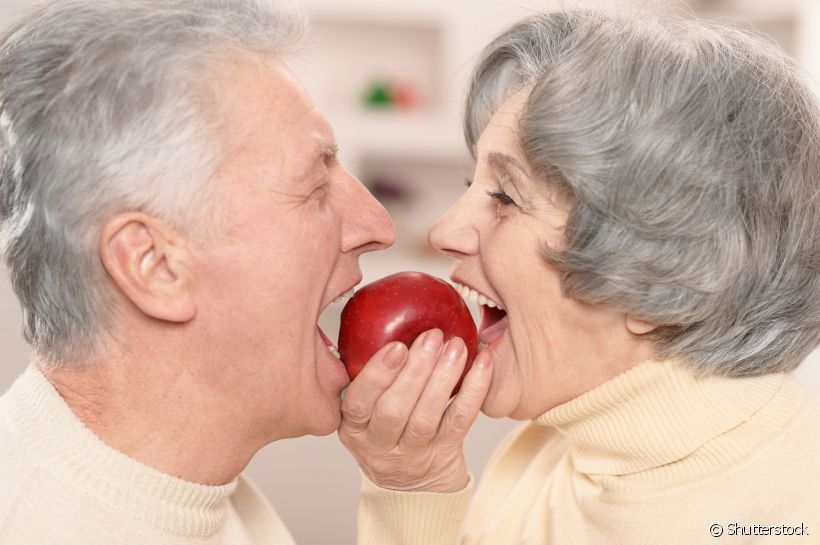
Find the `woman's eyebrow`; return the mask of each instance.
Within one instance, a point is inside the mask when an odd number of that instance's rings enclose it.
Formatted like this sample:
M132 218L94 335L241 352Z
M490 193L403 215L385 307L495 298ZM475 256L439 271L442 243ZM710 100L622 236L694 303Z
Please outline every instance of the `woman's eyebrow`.
M509 167L512 167L519 171L528 178L531 178L530 174L524 165L514 157L500 152L488 152L486 161L489 167L496 169L500 169L509 172Z
M528 196L525 180L530 180L531 178L527 168L518 160L514 157L501 152L489 152L486 157L485 162L488 168L501 176L500 183L503 190L512 194L521 207L526 208L531 206L531 202ZM518 173L523 174L523 179Z

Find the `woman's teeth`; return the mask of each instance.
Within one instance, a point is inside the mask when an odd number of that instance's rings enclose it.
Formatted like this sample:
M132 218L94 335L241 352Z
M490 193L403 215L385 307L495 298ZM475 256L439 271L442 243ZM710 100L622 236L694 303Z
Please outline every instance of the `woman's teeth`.
M503 306L482 294L479 293L475 290L459 283L453 283L456 289L467 302L476 302L480 305L485 305L491 308L497 308L504 310Z
M340 359L340 355L339 351L337 347L330 345L332 346L327 346L328 350L330 351L332 355L338 359Z
M354 293L354 289L352 287L349 291L343 294L331 302L333 304L343 302L353 297Z

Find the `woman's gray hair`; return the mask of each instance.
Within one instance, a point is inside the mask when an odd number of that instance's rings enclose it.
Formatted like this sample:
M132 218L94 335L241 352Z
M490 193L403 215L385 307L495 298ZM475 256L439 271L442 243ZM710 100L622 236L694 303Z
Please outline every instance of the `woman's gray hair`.
M499 105L516 90L530 89L518 127L525 158L549 187L571 204L564 248L544 248L545 259L563 273L565 293L585 302L612 306L660 327L644 336L659 348L659 357L678 357L701 373L747 376L794 369L820 341L820 137L818 104L796 65L770 41L736 28L690 20L662 21L586 10L541 14L525 19L502 34L485 49L474 75L466 106L465 135L474 155L478 138Z
M219 121L208 115L210 90L218 62L253 57L282 56L299 44L305 28L305 16L288 0L62 0L41 5L10 29L0 43L0 245L23 312L23 334L39 354L54 363L95 347L101 333L112 324L111 292L97 249L101 225L113 214L125 210L141 210L164 219L187 232L203 220L210 180L222 152L215 136Z

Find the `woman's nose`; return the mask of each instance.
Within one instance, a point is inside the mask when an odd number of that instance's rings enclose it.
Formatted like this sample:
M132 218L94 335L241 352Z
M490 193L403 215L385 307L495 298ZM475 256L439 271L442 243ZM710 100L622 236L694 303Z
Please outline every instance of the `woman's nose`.
M478 232L474 225L475 215L470 213L468 202L468 192L461 196L433 225L430 229L428 235L429 244L438 252L443 255L458 259L468 256L477 254L479 250L479 239Z

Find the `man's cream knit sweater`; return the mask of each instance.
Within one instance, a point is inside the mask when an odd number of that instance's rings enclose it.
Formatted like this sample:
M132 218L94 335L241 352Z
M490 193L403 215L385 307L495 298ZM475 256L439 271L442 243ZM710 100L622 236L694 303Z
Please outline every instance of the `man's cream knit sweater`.
M820 407L815 399L788 373L748 378L697 378L683 366L670 362L649 361L550 411L512 433L495 452L473 498L470 488L456 494L404 493L381 489L364 479L359 515L360 545L642 545L759 544L820 545Z
M147 467L104 444L77 418L44 376L32 365L0 400L0 545L292 545L293 539L260 492L243 476L224 486L205 486L185 481Z

